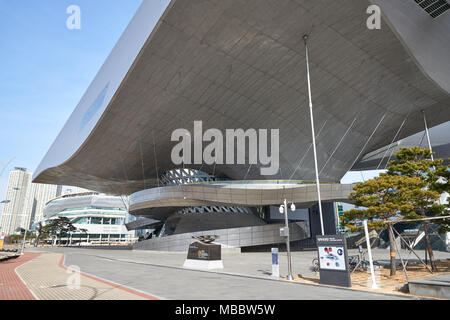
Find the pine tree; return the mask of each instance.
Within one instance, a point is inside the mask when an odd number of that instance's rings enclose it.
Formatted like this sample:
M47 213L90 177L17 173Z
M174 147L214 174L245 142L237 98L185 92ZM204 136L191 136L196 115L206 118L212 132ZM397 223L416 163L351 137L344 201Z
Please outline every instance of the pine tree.
M344 225L352 230L359 229L354 225L358 222L367 219L369 228L377 230L387 228L389 232L390 254L390 274L395 276L396 270L395 240L392 228L392 222L404 219L415 219L419 217L416 212L413 204L410 199L417 196L418 191L422 186L422 181L419 177L397 176L382 174L378 177L358 184L352 189L354 190L349 197L353 201L357 208L345 212L341 218Z
M450 165L441 165L436 168L435 176L436 174L437 179L430 184L430 189L434 190L440 193L440 194L448 197L450 194ZM440 219L435 222L440 225L438 232L443 233L450 232L450 219ZM444 210L441 212L436 214L436 216L450 216L450 202L448 198L446 204L445 201L441 204ZM450 159L447 159L447 162L450 162Z
M77 228L73 226L71 220L66 217L59 217L56 219L50 220L49 223L42 228L42 233L50 235L53 237L56 242L59 235L60 238L64 235L77 230Z
M448 187L448 182L443 184L439 182L443 175L448 175L448 166L443 166L443 159L436 159L432 160L432 154L429 149L414 147L412 148L401 148L395 155L395 159L389 163L387 174L391 176L401 176L414 177L420 179L421 183L421 188L414 191L411 195L410 202L414 207L415 212L422 218L426 216L435 216L445 214L446 206L438 202L441 191ZM422 222L424 228L426 249L429 255L432 269L434 271L437 269L434 261L434 257L429 236L429 224L426 220Z

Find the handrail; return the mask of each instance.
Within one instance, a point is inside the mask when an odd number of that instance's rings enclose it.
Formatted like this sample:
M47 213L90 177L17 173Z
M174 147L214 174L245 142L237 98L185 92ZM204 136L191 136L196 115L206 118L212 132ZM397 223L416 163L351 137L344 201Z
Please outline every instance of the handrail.
M315 181L297 180L218 180L214 181L194 182L193 183L185 184L186 185L207 184L313 184L317 183ZM319 184L335 184L332 182L322 182Z

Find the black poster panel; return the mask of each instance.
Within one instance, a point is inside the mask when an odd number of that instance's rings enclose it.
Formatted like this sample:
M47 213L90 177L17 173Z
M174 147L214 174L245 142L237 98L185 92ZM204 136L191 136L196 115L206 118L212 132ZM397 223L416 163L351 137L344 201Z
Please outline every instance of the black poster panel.
M349 268L346 240L344 235L316 235L316 242L318 253L320 277L320 283L324 284L347 287L351 287L351 282Z

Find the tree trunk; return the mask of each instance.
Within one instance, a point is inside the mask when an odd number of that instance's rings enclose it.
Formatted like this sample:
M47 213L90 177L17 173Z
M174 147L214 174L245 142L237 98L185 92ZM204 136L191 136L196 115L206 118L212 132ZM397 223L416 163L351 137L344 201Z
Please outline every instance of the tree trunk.
M392 276L396 274L396 258L395 243L395 239L391 224L389 224L389 230L388 228L389 233L390 251L390 276Z
M426 250L429 256L430 260L431 267L432 271L437 271L436 265L435 264L433 251L431 247L431 243L429 237L428 221L424 221L422 222L424 227L425 237Z

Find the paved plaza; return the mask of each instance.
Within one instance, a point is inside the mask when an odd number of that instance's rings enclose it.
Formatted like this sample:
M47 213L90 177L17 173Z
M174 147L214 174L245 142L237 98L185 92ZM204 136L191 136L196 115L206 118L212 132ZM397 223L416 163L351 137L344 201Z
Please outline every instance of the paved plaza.
M208 271L189 270L182 267L186 255L182 252L161 252L130 250L114 250L54 247L47 248L27 249L26 254L12 262L7 262L0 265L2 280L0 287L0 299L88 300L187 299L216 299L220 300L235 299L273 299L277 300L294 299L375 299L379 300L410 299L415 297L354 290L342 288L288 282L271 278L271 253L247 253L223 252L224 269ZM311 270L312 260L316 255L315 251L293 252L292 258L294 275L310 276L316 274ZM280 275L286 275L286 253L280 253ZM386 259L388 252L377 248L374 252L375 259ZM443 252L435 252L437 259L449 259L450 254ZM14 290L9 289L11 283Z
M64 255L59 253L45 253L25 264L18 267L16 271L27 287L37 299L42 300L131 300L158 299L149 295L132 290L110 282L83 274L81 270L67 268L62 264Z
M26 253L18 258L4 262L0 264L0 300L154 300L159 298L99 278L87 275L75 267L74 269L68 268L63 265L64 254L48 252L40 253Z

